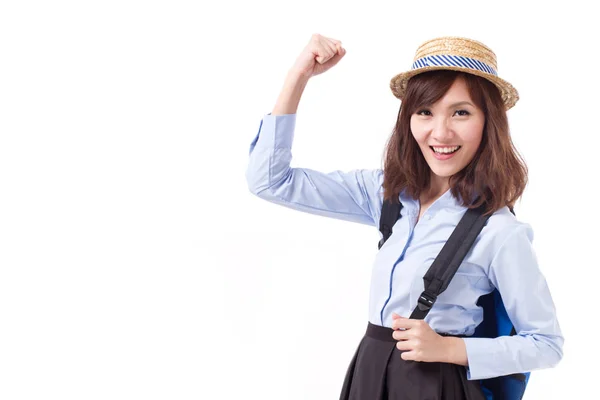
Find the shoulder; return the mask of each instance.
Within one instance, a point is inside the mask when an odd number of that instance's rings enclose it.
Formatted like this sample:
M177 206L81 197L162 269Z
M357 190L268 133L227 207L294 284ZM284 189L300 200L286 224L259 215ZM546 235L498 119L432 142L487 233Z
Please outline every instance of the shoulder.
M384 176L384 171L381 169L370 169L366 170L362 170L362 173L367 175L372 186L367 189L371 194L370 199L372 207L372 213L374 221L374 224L377 228L379 225L379 220L381 217L381 211L383 204L383 198L384 192L383 188Z
M505 206L496 211L491 215L486 224L484 229L487 229L489 234L502 237L510 234L516 231L521 230L534 234L531 225L526 222L520 220L511 212L507 206Z
M357 169L352 171L353 176L356 180L359 186L366 196L373 198L383 198L383 188L384 174L381 169Z
M363 174L368 174L375 184L377 188L377 189L381 190L383 185L384 177L384 173L382 169L365 169L361 170Z
M485 243L488 254L493 255L497 254L503 248L517 244L522 245L530 245L534 237L533 227L528 223L520 220L510 212L509 208L505 206L492 214L488 220L481 233L481 238Z

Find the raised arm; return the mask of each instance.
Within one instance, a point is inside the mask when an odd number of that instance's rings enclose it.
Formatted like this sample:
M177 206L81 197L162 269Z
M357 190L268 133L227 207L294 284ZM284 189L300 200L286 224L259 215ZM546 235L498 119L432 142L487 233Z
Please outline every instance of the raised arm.
M326 71L338 62L345 53L340 42L314 34L310 41L288 73L280 95L272 112L264 116L260 124L259 131L250 146L250 158L246 173L247 183L251 192L263 199L291 208L310 213L364 224L375 225L379 218L381 204L380 195L383 173L380 169L322 172L304 168L290 168L292 156L291 150L294 136L297 108L304 89L311 77Z

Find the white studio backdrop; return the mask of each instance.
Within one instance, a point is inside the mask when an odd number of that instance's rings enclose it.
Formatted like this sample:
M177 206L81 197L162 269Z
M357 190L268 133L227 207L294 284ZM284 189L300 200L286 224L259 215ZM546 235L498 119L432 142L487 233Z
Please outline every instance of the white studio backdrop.
M599 168L598 83L593 55L600 32L588 2L400 2L284 1L224 2L119 0L115 1L2 2L0 10L0 399L337 399L345 371L366 325L370 271L377 249L377 228L305 214L260 200L249 192L245 179L249 146L264 115L272 110L287 71L314 32L341 40L348 53L336 67L309 82L298 110L292 165L324 171L378 168L400 104L389 89L390 77L410 67L416 46L428 39L446 35L465 36L487 43L498 55L500 75L515 85L522 98L509 115L513 138L530 169L530 183L515 212L533 226L535 251L551 289L566 340L564 358L556 368L533 373L525 399L594 398L597 358L596 286L599 274L596 198Z

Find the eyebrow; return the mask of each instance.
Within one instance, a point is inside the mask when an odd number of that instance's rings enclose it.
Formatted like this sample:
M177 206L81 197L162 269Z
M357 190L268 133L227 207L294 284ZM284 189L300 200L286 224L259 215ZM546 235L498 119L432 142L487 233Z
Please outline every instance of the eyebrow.
M475 108L477 107L470 102L468 101L461 101L452 104L447 107L450 108L454 108L463 105L468 105L473 107ZM431 107L431 105L423 105L423 107Z
M463 105L469 105L473 107L476 107L473 104L467 101L463 101L455 103L454 103L450 105L451 108Z

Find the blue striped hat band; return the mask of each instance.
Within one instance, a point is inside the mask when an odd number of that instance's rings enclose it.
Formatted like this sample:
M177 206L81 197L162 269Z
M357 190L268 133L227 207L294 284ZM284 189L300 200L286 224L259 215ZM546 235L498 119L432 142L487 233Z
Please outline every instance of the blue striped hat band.
M487 64L475 59L463 56L449 55L433 55L420 58L415 61L414 62L411 69L413 70L425 67L433 67L437 66L450 67L459 67L476 70L497 76L498 75L496 70Z

